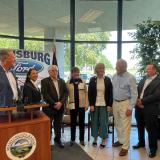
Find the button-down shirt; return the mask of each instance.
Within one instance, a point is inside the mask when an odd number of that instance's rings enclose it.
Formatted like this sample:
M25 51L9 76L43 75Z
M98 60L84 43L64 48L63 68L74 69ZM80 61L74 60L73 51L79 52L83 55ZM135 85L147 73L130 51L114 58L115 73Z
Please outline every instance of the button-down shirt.
M104 98L105 90L104 78L98 78L97 76L97 91L96 104L94 105L99 106L106 106L106 103Z
M53 82L57 92L58 98L58 100L60 96L59 91L58 80L52 79Z
M18 100L18 95L17 84L15 78L11 72L10 71L6 71L6 69L1 65L3 69L4 70L10 85L13 93L13 99Z
M140 97L142 100L144 93L144 91L148 85L152 82L153 79L157 77L157 75L155 75L151 77L148 77L145 81L142 91Z
M130 104L129 108L131 109L135 106L137 97L137 92L136 81L134 77L134 76L127 72L126 72L121 75L116 74L114 75L112 80L113 86L113 98L116 100L126 100L128 99L130 103Z

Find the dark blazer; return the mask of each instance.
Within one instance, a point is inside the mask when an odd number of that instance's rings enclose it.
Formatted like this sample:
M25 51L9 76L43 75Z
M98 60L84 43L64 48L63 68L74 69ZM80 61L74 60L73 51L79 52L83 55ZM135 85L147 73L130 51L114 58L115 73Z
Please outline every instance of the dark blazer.
M144 96L143 94L142 102L144 106L144 111L147 115L148 113L151 114L155 114L155 115L159 114L160 98L160 78L158 75L154 80L153 79L149 85L148 85L144 91ZM142 91L146 78L145 76L145 78L141 80L138 88L138 92L139 96Z
M95 76L91 78L89 84L88 89L88 93L89 105L92 106L92 105L95 106L97 94L97 77ZM105 76L104 78L105 88L105 93L104 97L106 104L106 106L111 106L112 108L113 98L113 94L112 87L113 89L111 81L109 77Z
M59 95L60 93L59 99L58 97L56 89L54 84L51 78L52 77L48 77L44 79L41 82L41 91L45 102L49 104L49 107L47 108L43 108L43 110L48 116L51 112L51 114L54 112L58 112L56 111L58 110L54 109L54 105L56 101L57 103L59 100L62 104L62 106L60 110L57 111L62 112L64 111L64 106L66 102L68 94L67 95L67 90L66 85L63 79L58 79Z
M38 90L30 80L29 82L25 83L23 89L23 102L26 103L30 104L33 103L31 104L38 103L41 101L41 94L39 88Z
M13 92L7 77L4 70L0 64L0 106L11 106L13 101L12 102L13 98ZM18 94L19 98L21 94L20 95L20 91L18 88L17 80L16 83L16 84L18 92ZM13 75L15 78L14 74ZM16 80L16 78L14 79Z

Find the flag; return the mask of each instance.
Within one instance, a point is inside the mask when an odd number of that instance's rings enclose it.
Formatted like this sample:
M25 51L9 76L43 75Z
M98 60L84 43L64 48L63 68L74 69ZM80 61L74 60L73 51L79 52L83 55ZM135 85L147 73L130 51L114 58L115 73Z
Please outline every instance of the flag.
M58 69L58 65L56 55L56 47L54 42L53 52L52 65L56 65ZM58 77L60 77L59 74L59 68L58 71Z

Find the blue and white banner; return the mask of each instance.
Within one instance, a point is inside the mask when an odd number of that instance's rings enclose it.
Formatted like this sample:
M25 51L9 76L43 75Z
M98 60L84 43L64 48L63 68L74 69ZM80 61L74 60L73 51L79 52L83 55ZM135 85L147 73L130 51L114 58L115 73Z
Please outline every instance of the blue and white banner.
M39 81L44 78L48 76L48 66L52 64L53 54L52 52L49 53L45 52L31 51L27 50L23 50L17 49L19 50L14 50L15 55L16 59L16 63L14 69L13 67L13 72L15 73L18 78L18 80L24 82L28 71L31 68L35 68L38 72L39 77L38 78Z

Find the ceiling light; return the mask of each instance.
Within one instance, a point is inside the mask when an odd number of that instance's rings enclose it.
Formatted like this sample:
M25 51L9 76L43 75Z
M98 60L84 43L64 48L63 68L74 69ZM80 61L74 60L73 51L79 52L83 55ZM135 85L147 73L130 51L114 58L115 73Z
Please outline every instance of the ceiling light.
M66 24L70 22L70 16L66 16L58 18L56 20L63 23L67 23Z
M104 13L103 11L90 9L91 10L89 10L82 16L81 17L81 18L77 21L82 22L84 23L85 22L89 23L93 21Z
M92 28L88 28L88 31L92 33L93 32L98 32L102 31L100 27L96 27Z

